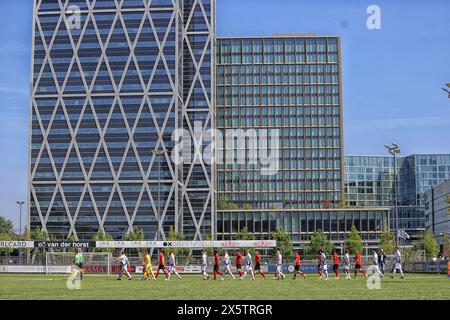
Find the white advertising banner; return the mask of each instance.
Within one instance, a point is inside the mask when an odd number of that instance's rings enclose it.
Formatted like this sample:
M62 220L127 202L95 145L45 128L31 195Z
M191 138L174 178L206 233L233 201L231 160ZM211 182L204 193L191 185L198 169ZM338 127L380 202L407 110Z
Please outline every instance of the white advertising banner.
M46 272L53 273L70 274L73 267L69 266L47 266L49 267L43 266L11 266L7 265L9 266L0 266L0 273L48 273Z
M188 266L176 266L176 271L180 273L186 273L184 274L191 273L200 273L201 271L201 266L190 265ZM136 266L135 271L135 273L142 274L143 272L143 267L141 266ZM153 267L153 270L156 274L157 268L157 267Z
M271 248L276 247L276 240L237 240L235 241L232 240L228 241L96 241L96 248L171 248L169 247L178 248L242 248L246 247L257 248Z
M91 248L171 248L195 248L199 249L204 248L258 248L272 248L276 247L276 240L230 240L228 241L108 241L86 242L75 242L33 241L0 241L0 248L34 248L59 249L82 248L86 249Z

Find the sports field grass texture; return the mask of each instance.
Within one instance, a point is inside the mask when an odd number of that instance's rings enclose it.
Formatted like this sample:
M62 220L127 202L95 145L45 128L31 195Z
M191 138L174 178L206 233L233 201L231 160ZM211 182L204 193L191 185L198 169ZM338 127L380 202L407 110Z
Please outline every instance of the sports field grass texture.
M406 274L404 279L387 277L381 281L381 289L368 289L364 278L360 275L355 279L347 280L343 278L336 280L332 277L328 280L321 280L314 274L310 274L305 280L300 277L293 281L290 274L283 280L273 280L271 274L266 281L259 277L253 282L248 276L246 280L233 280L229 277L223 282L218 279L205 281L201 280L200 275L185 275L181 281L173 277L167 282L161 276L157 282L151 281L140 281L136 274L131 282L124 279L118 282L115 276L87 275L83 278L81 290L69 290L66 286L67 276L59 275L0 275L0 299L14 299L18 300L31 299L62 300L97 300L101 299L122 300L129 299L140 300L144 299L165 300L207 300L222 299L245 300L249 299L264 300L312 299L317 300L355 300L386 299L390 300L405 299L437 299L450 300L450 278L444 275Z

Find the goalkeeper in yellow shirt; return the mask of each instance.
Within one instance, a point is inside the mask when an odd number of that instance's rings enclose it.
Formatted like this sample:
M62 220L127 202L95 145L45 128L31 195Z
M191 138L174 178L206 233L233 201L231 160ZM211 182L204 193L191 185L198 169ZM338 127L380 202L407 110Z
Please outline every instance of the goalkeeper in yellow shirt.
M146 251L145 249L144 254L143 275L143 280L150 280L150 274L152 275L152 279L156 281L155 275L154 274L150 256L147 249Z

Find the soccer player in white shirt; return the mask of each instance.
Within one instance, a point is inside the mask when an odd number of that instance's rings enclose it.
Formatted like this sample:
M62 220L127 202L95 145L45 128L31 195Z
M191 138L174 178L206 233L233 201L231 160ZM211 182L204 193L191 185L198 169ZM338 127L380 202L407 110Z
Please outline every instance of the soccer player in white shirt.
M231 270L230 265L230 258L228 252L228 250L225 250L225 252L223 260L223 271L222 275L221 280L224 281L224 276L227 271L233 279L236 279Z
M319 268L321 272L321 276L320 278L327 280L328 280L327 261L325 253L321 250L318 251L319 255Z
M114 261L119 262L120 262L120 269L119 273L118 278L117 280L121 280L122 275L125 274L128 278L128 280L132 280L132 278L129 272L128 271L129 262L127 257L124 253L124 249L120 251L120 256Z
M203 279L204 280L208 280L209 278L209 276L206 271L207 269L207 260L208 260L207 256L206 251L203 251L202 256L202 264L201 268Z
M396 271L396 270L400 270L399 271L401 275L401 279L405 278L404 277L402 269L401 260L401 255L400 251L398 247L396 247L395 258L395 264L392 276L390 277L393 278L394 278Z
M350 259L349 252L346 248L345 252L343 262L344 267L345 279L351 279L350 272L349 274L350 266Z
M244 280L248 272L251 276L251 280L253 280L255 279L252 266L252 257L248 248L246 251L246 257L245 255L246 263L246 269L244 273L241 278L241 280Z
M282 271L282 256L280 250L277 250L276 253L276 266L275 279L280 280L280 279L284 279L285 277L284 273Z
M181 276L179 274L176 270L175 257L173 250L170 250L169 261L169 265L168 280L170 280L170 277L173 272L177 277L177 278L181 280Z
M373 261L373 265L375 269L375 270L380 276L382 279L384 276L384 274L380 271L379 266L378 255L376 251L374 249L373 251L373 255L372 257Z

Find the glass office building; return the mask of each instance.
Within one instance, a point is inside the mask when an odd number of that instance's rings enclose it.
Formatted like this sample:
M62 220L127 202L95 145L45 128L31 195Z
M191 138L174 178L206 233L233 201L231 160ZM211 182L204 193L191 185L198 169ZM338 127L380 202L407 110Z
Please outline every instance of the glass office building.
M321 229L337 244L343 242L352 225L357 226L362 233L364 239L376 243L384 225L388 225L388 209L337 209L343 190L343 164L342 108L340 52L340 37L307 35L277 35L270 37L218 37L217 42L217 63L216 67L217 87L217 126L223 134L223 143L219 149L223 161L217 165L219 198L237 205L235 209L218 207L217 218L217 239L233 239L244 226L259 239L268 239L272 231L281 228L290 234L295 244L305 243L316 230ZM261 129L276 131L278 135L277 168L272 174L263 174L261 159L254 161L237 162L235 157L228 156L242 152L246 161L255 156L252 151L261 146L233 139L239 129L247 137L259 133Z
M424 199L426 223L426 228L433 233L440 247L440 253L444 252L444 249L450 250L450 248L444 248L445 242L445 237L450 237L450 180L446 181L433 187L424 193Z
M340 51L340 39L336 37L325 37L309 35L248 38L217 38L217 127L223 131L224 141L233 129L251 130L274 129L279 133L278 170L274 175L261 175L261 165L235 163L227 159L218 167L219 195L238 205L248 204L256 208L305 209L332 208L337 204L343 191L342 113ZM239 152L240 146L228 144L224 146L226 152Z
M345 157L345 180L344 185L348 204L356 206L393 206L394 182L394 171L393 158L389 156L367 156L351 155ZM418 206L423 205L423 196L424 192L450 178L450 154L416 154L397 159L397 171L398 205L403 206Z
M30 228L41 228L60 239L73 235L78 239L90 239L99 230L105 230L117 240L136 226L143 229L146 239L164 239L170 227L185 233L188 239L202 239L203 234L213 234L214 185L213 168L206 166L201 159L192 165L176 166L170 158L173 146L172 135L175 129L189 128L194 120L199 121L204 128L212 128L214 120L214 80L213 76L214 50L214 1L151 0L131 1L108 0L86 1L35 0L34 4L33 27L30 159L29 180Z
M347 203L354 206L363 207L373 207L384 206L389 207L393 205L394 194L393 163L393 158L385 156L345 156L344 169L345 175L344 186Z
M403 158L398 164L399 170L399 192L401 205L424 205L423 195L426 191L450 178L450 154L415 154Z
M416 154L397 159L397 179L399 228L404 230L414 238L418 232L424 230L426 221L423 195L426 191L450 178L450 154ZM393 158L389 156L345 156L345 179L344 184L347 203L358 207L391 207L391 218L395 216L394 205L394 166ZM394 225L392 219L390 225Z

